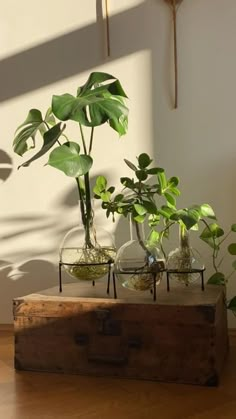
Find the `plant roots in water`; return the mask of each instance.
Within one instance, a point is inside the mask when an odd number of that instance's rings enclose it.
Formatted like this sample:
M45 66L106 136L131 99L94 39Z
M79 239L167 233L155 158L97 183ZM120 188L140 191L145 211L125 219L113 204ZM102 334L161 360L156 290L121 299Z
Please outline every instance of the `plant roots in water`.
M109 269L109 262L113 263L116 252L115 248L103 247L86 249L82 248L64 248L62 251L61 263L69 263L72 265L64 265L64 268L69 275L79 280L91 281L101 278L107 274Z

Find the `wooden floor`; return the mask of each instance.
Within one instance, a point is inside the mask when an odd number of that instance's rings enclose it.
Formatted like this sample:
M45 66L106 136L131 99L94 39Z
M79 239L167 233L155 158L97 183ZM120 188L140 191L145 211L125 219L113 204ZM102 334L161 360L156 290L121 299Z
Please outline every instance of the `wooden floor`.
M231 340L231 351L222 376L221 385L217 388L210 388L195 386L179 385L144 381L126 380L53 374L24 372L15 372L13 366L13 331L3 325L0 329L0 419L58 419L62 418L85 419L153 419L236 419L236 335Z

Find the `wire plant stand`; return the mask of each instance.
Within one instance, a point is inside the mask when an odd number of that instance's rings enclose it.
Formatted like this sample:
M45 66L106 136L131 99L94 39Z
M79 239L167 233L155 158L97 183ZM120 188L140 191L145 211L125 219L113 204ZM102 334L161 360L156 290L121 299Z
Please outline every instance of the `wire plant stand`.
M114 262L114 261L115 260L111 259L106 262L88 263L90 264L82 263L68 263L60 261L59 262L59 291L61 294L63 290L62 277L62 267L68 266L73 267L86 267L95 266L93 267L107 265L108 267L106 292L108 296L110 294L111 278L112 276L113 282L113 291L115 300L117 298L116 285L114 277L111 275ZM95 286L96 280L92 280L92 286Z
M114 269L114 260L110 259L109 261L100 263L91 263L87 264L83 263L67 263L59 261L59 291L61 294L63 290L62 277L62 267L67 266L75 267L96 266L108 265L107 279L106 286L106 294L110 296L111 280L113 287L113 295L114 299L118 299L117 287L116 282L118 274L127 275L133 275L137 274L137 270L129 270L125 271L116 269ZM150 293L153 297L153 301L157 301L157 284L159 284L158 275L165 272L166 274L166 280L167 292L170 292L170 275L173 274L177 275L190 274L194 274L199 273L201 280L201 290L204 291L205 290L204 275L205 267L202 268L185 270L181 271L179 270L162 268L157 271L153 271L150 269L144 273L152 275L152 286L150 289ZM96 280L92 280L92 286L95 287ZM185 285L188 286L187 282Z
M205 290L204 275L205 267L201 267L203 268L183 270L171 269L166 269L167 288L168 293L170 290L170 276L171 274L178 275L198 274L200 274L201 282L201 288L203 292ZM187 284L186 282L185 286L189 286L188 282Z

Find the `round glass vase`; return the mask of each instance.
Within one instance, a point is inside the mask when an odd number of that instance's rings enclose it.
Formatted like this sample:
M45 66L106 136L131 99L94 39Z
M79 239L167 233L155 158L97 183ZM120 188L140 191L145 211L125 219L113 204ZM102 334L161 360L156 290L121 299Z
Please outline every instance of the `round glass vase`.
M130 216L130 233L131 239L119 248L115 260L114 268L117 279L122 285L124 287L130 290L141 291L145 291L153 289L154 285L154 275L156 284L157 284L161 281L165 265L164 259L160 257L160 252L158 248L153 246L153 247L148 246L148 243L145 238L144 225L133 221Z
M60 247L60 262L68 274L75 279L86 281L95 281L105 276L108 272L109 268L109 264L113 263L116 254L116 250L112 235L100 226L95 223L95 217L93 207L93 202L79 202L80 214L80 219L78 227L72 228L65 236Z
M200 254L195 251L190 245L189 237L189 233L184 226L180 225L179 230L179 247L169 253L167 260L167 270L169 274L169 280L175 280L187 286L191 283L201 279L201 274L204 269L204 264L202 263Z

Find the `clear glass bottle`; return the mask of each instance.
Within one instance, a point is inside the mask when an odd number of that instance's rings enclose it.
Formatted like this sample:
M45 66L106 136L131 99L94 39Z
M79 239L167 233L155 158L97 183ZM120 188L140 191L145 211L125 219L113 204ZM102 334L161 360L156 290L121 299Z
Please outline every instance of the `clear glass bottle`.
M79 202L79 210L80 218L78 226L71 229L65 236L60 247L60 261L67 273L75 279L89 281L98 280L107 274L109 267L109 262L113 262L116 254L116 249L112 235L100 226L95 223L95 216L93 208L93 202L89 203L86 210L86 204L83 202L83 211L81 211L81 202Z
M191 283L195 281L200 280L201 276L201 272L204 268L204 265L201 260L200 254L196 254L196 252L190 245L189 236L189 232L184 225L179 225L179 247L169 253L167 260L167 269L169 272L169 280L176 280L182 283L187 286Z
M130 216L130 240L120 247L116 255L114 268L116 276L121 283L123 287L133 290L140 291L144 291L152 289L154 285L154 274L156 277L156 284L158 284L162 278L163 270L165 267L165 263L164 259L160 257L160 250L156 247L149 247L145 238L144 225L133 221Z

